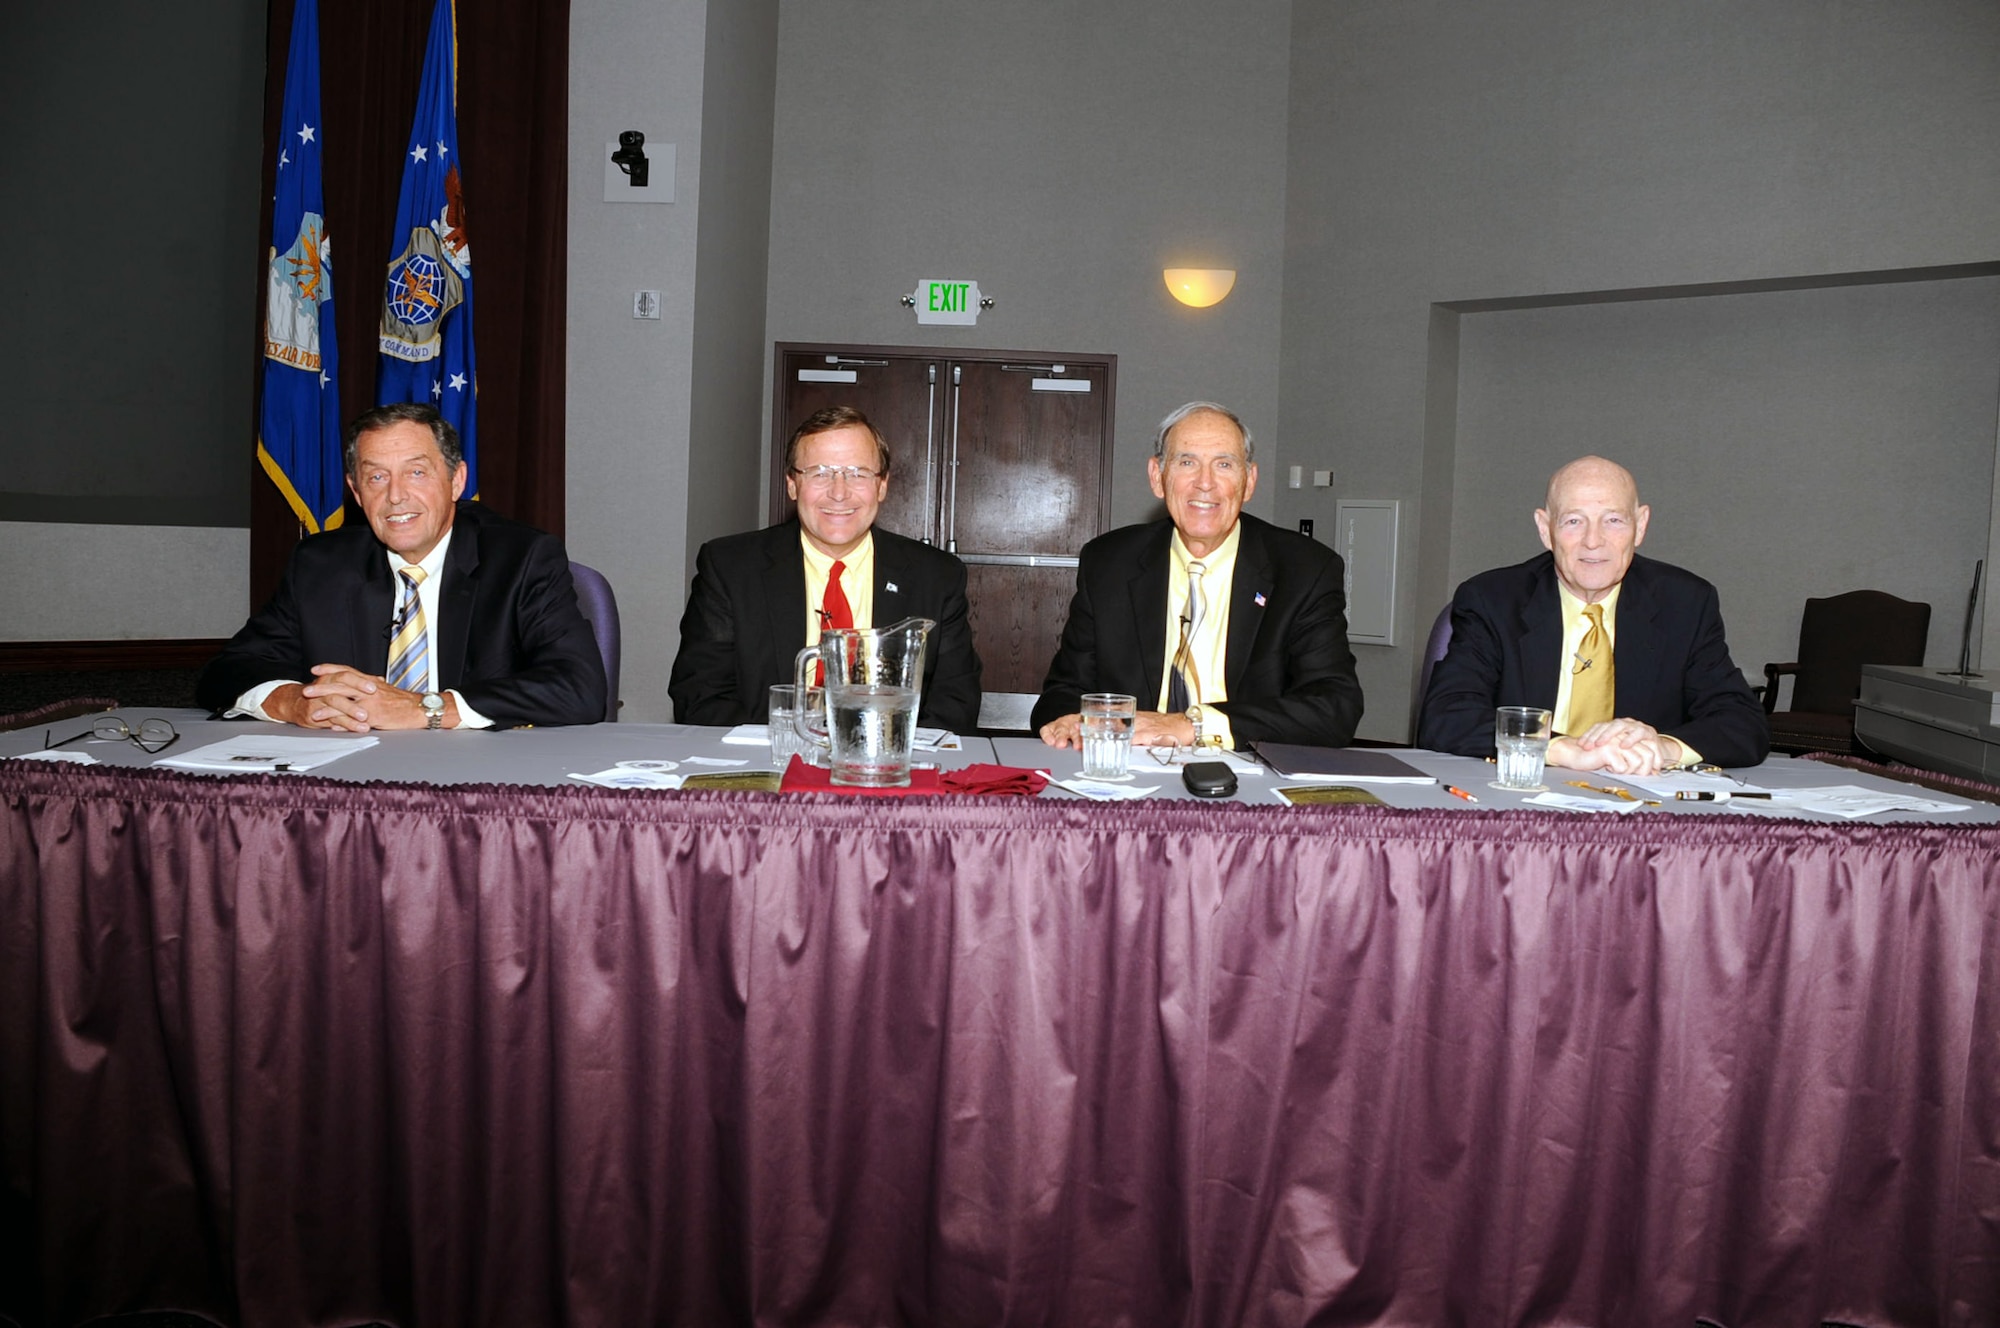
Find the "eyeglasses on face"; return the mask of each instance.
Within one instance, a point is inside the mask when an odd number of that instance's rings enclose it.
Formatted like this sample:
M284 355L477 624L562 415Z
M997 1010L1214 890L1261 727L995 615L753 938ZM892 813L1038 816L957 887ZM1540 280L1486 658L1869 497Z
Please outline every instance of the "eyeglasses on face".
M45 749L54 749L88 738L106 741L131 741L149 754L157 754L173 744L180 736L174 726L166 719L154 718L142 720L135 729L117 716L104 716L94 721L90 728L59 741L51 741L52 731L45 734Z
M818 465L804 468L793 468L791 473L803 483L817 489L831 488L837 478L850 485L860 485L874 482L881 472L870 468L849 465L845 466Z

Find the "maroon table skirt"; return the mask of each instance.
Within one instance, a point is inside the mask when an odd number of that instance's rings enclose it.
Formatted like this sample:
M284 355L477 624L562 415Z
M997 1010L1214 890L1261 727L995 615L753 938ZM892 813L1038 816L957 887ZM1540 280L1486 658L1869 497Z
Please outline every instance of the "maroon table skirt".
M1711 818L1029 803L950 797L897 802L230 779L0 763L0 1311L27 1324L69 1324L116 1309L182 1308L239 1324L1643 1324L2000 1324L2000 827L1860 826Z

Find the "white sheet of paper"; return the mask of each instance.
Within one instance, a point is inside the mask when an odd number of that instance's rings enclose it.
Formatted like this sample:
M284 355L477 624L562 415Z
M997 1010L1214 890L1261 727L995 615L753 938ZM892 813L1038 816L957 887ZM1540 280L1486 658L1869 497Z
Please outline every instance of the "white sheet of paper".
M671 772L616 766L593 774L570 773L570 777L607 788L645 789L680 789L683 776Z
M1136 800L1146 798L1157 792L1159 786L1141 786L1129 783L1108 783L1075 778L1050 781L1058 786L1092 800Z
M1528 803L1563 810L1597 813L1629 813L1642 809L1643 803L1568 795L1550 791L1537 794L1524 800Z
M201 772L299 772L314 769L378 744L374 736L308 737L272 732L256 731L235 736L191 751L159 758L154 765Z
M1672 800L1679 791L1701 792L1767 791L1760 785L1741 783L1728 776L1675 770L1648 776L1611 775L1607 772L1591 772L1586 778L1596 779L1601 776L1607 781L1631 785L1662 796L1664 800Z
M1967 810L1971 804L1955 799L1944 799L1927 789L1924 796L1848 785L1774 791L1768 803L1761 799L1734 799L1728 804L1731 811L1758 810L1761 804L1774 808L1809 810L1851 819L1891 810L1933 813L1945 813Z

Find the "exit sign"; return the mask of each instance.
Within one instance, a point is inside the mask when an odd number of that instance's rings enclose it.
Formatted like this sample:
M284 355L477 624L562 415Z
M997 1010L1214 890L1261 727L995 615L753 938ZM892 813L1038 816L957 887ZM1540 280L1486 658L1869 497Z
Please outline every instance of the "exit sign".
M919 324L976 325L982 297L977 282L969 279L925 279L920 281L910 301L914 306Z

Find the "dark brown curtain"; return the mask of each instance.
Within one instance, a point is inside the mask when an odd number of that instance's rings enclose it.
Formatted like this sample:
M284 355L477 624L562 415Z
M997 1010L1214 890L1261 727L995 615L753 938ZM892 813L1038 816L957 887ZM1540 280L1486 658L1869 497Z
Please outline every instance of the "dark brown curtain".
M474 256L481 498L498 511L561 536L563 530L568 0L468 0L458 6L460 145ZM418 89L433 0L333 0L320 6L325 199L333 246L342 410L349 417L374 404L380 307L406 143ZM275 154L293 0L271 0L267 46L263 209L254 264L250 317L261 320L265 248L269 242ZM246 464L252 472L252 604L267 599L300 532L289 510L245 447Z
M0 761L0 1316L63 1325L119 1309L183 1307L238 1324L619 1324L1667 1325L2000 1324L2000 826L1857 825L1705 818L1052 804L953 797L895 800L232 780Z

